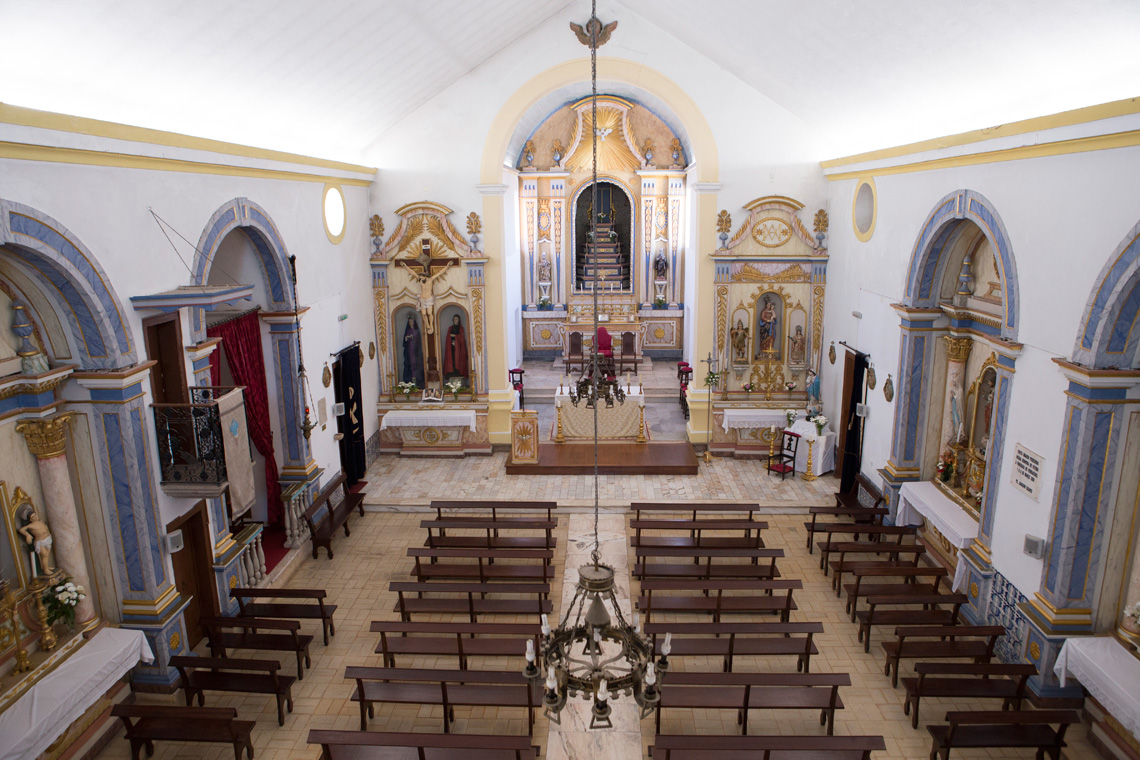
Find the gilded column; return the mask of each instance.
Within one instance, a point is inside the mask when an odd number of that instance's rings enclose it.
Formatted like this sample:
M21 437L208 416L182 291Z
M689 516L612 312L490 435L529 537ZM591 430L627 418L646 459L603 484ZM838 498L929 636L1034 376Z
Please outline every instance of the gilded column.
M966 365L972 345L972 340L968 337L959 337L947 335L942 338L947 350L947 377L943 405L939 454L941 459L948 460L952 453L951 446L957 443L964 433L965 409L965 373Z
M52 536L52 546L58 566L77 584L84 588L87 597L76 606L76 624L81 630L90 631L99 625L93 602L93 591L89 578L85 554L82 543L75 500L66 455L65 436L70 414L66 413L43 419L24 419L17 422L16 430L24 436L28 448L37 458L45 509Z

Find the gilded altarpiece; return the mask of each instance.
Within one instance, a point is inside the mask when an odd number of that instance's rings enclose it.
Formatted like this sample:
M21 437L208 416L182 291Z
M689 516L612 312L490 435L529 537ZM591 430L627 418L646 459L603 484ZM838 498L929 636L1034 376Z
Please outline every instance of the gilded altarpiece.
M638 350L678 357L682 348L687 152L680 137L665 121L639 103L613 96L598 96L596 126L590 98L566 104L552 113L535 131L518 156L520 265L522 286L524 351L531 357L557 355L566 350L567 334L579 330L575 325L592 320L595 270L598 278L598 310L610 323L610 332L634 332L638 337ZM592 133L597 133L599 250L590 252L586 235L592 209Z
M395 211L401 219L387 241L380 245L376 234L371 262L380 389L377 410L381 425L381 452L426 455L490 454L491 448L487 432L487 383L486 316L484 306L484 268L488 259L461 235L449 218L453 210L427 201L408 204ZM470 411L475 412L475 430L452 424L433 425L431 417ZM423 424L408 426L385 425L385 416L394 411L423 415Z
M738 456L762 456L768 454L772 441L768 427L724 429L724 409L773 409L773 424L783 423L782 409L808 407L813 373L818 374L823 344L823 314L828 252L823 242L827 215L820 209L812 222L819 231L814 238L799 217L803 204L781 195L758 198L745 206L747 216L734 233L731 215L723 210L718 217L721 247L710 255L715 263L714 295L715 323L721 379L713 409L713 437L711 447L717 453Z

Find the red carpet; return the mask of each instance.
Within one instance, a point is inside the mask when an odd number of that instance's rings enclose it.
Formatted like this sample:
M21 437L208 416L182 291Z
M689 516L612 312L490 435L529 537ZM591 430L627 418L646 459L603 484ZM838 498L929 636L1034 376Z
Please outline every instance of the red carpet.
M267 572L272 571L288 552L284 545L286 538L286 533L282 526L266 527L262 532L262 547L265 558Z

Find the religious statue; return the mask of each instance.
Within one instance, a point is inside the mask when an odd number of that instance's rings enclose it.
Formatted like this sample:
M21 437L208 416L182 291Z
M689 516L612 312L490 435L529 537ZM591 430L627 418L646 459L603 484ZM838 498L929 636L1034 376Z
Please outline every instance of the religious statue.
M658 280L663 280L667 278L668 264L665 254L663 250L659 250L654 261L654 268L655 278Z
M538 266L538 282L551 282L551 265L546 252L543 250Z
M760 358L765 352L773 352L776 348L777 318L775 304L770 295L764 295L764 305L759 315L756 339L756 353L755 358Z
M818 403L820 399L820 377L815 371L809 368L806 373L809 379L805 389L807 393L809 405L810 406L814 403Z
M804 335L802 326L797 325L793 336L789 338L789 362L793 364L803 364L805 360L806 350L806 339Z
M442 350L442 360L443 374L445 378L459 377L466 378L469 370L467 345L465 334L460 315L456 314L452 318L452 324L445 335Z
M983 458L987 458L993 410L993 402L994 394L991 388L987 395L985 405L983 411L983 420L982 418L983 431L979 448Z
M17 531L31 548L30 552L32 556L31 573L33 579L38 575L48 575L54 570L50 561L50 554L53 540L47 525L39 519L36 509L29 504L29 509L24 519L24 523Z
M733 362L747 362L747 344L749 332L748 328L744 327L742 320L737 320L735 327L730 330L730 340L733 351Z
M433 334L435 330L434 315L434 281L445 274L455 262L449 261L443 270L433 275L419 274L404 262L398 262L403 265L418 283L420 288L420 293L418 299L418 309L424 321L425 329L428 334Z
M409 313L403 336L403 364L401 381L415 383L419 386L423 386L423 374L421 362L422 351L420 330L413 315Z

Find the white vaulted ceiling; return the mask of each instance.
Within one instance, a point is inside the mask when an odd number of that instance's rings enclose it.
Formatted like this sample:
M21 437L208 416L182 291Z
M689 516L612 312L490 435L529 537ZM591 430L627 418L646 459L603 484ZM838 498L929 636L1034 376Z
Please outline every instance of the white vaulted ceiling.
M0 0L1 102L340 160L360 161L366 147L422 105L515 42L510 55L545 42L528 34L570 6L583 23L590 13L587 0L197 0ZM823 159L1134 96L1140 88L1140 60L1134 42L1140 32L1140 3L1135 0L959 0L953 4L908 0L613 0L663 30L662 40L624 41L635 49L675 48L679 55L702 55L812 126L825 138L818 151ZM488 92L485 97L502 101L510 93Z

